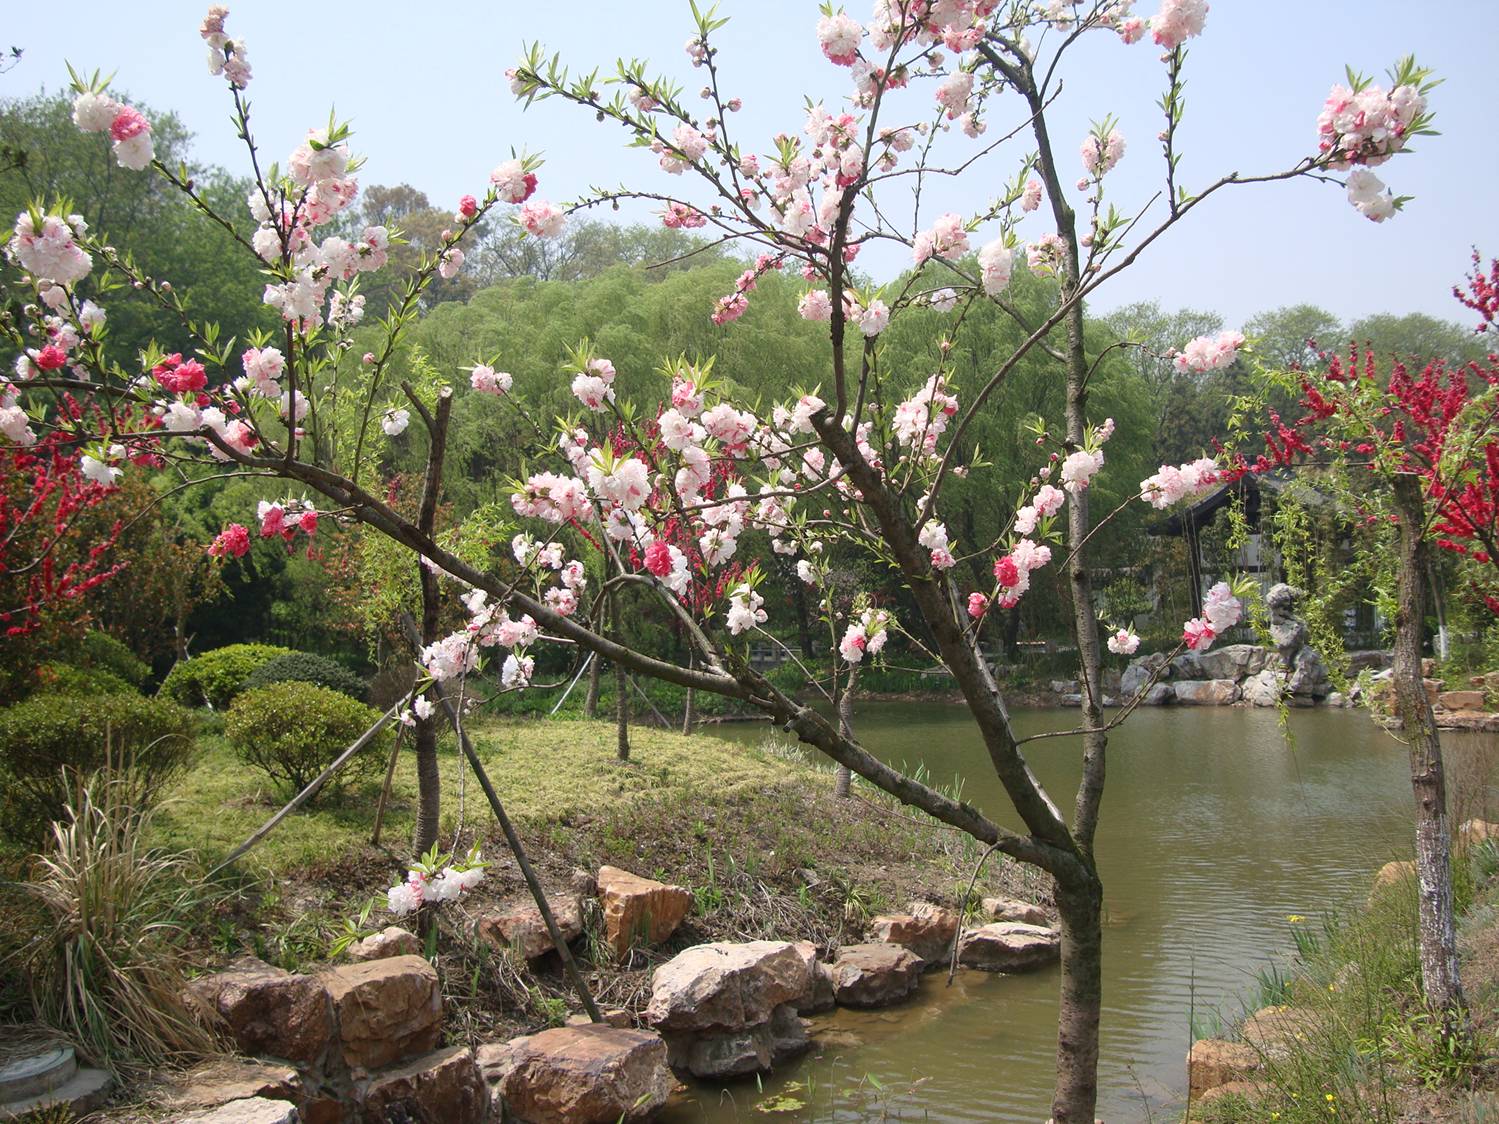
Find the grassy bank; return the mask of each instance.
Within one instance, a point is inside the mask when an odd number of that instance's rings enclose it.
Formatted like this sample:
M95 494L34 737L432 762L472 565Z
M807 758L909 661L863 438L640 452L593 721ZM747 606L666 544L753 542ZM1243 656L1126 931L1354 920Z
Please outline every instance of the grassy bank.
M1422 999L1416 937L1416 888L1410 877L1377 890L1367 905L1321 919L1288 917L1298 952L1289 966L1264 971L1249 1011L1226 1032L1218 1027L1200 1028L1216 1036L1237 1038L1251 1048L1255 1067L1241 1091L1209 1099L1193 1111L1191 1119L1216 1124L1274 1120L1294 1124L1342 1120L1388 1124L1481 1124L1499 1119L1499 862L1493 843L1484 843L1454 857L1463 979L1471 1016L1470 1033L1459 1048L1448 1044Z
M596 938L598 918L583 951L584 965L601 1000L630 1007L643 1001L651 968L686 945L717 939L811 939L825 946L860 937L867 917L918 898L956 903L979 855L973 841L859 784L849 801L834 798L832 773L773 743L753 748L706 736L633 729L631 761L617 762L613 723L573 720L487 719L470 730L489 773L548 887L564 888L574 870L613 864L690 888L696 901L693 914L665 948L638 951L619 963ZM239 893L196 933L206 967L248 952L293 970L319 962L377 894L383 903L367 911L362 930L389 924L382 893L403 872L416 805L416 779L409 752L398 759L381 845L371 845L370 830L384 762L361 783L291 816L239 863L233 876ZM474 895L442 909L440 956L458 1029L486 1038L559 1020L571 1000L559 973L549 968L531 972L473 936L473 921L500 902L524 895L524 885L473 777L463 782L453 744L442 745L443 847L479 842L494 865ZM210 867L276 811L277 803L220 739L208 738L202 759L174 790L156 821L156 843L175 850L191 850ZM1034 871L990 859L978 892L1046 898Z

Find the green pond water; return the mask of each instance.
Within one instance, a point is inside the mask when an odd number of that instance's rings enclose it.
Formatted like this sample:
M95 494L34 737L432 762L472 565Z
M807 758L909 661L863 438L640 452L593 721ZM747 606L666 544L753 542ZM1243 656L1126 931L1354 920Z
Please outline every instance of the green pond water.
M1215 1014L1233 1017L1254 994L1254 973L1291 951L1287 915L1319 916L1363 899L1378 866L1411 853L1412 800L1403 746L1358 711L1292 711L1288 744L1273 712L1228 708L1138 710L1110 739L1107 788L1098 845L1105 895L1104 1004L1099 1116L1110 1124L1168 1118L1183 1096L1191 1020L1210 1027ZM757 1082L696 1087L668 1112L669 1122L894 1120L1040 1122L1049 1117L1058 981L1056 969L1022 977L962 971L951 989L940 972L927 976L912 1003L873 1012L841 1011L815 1020L821 1049ZM962 776L964 795L1002 822L1018 827L963 707L920 703L865 703L855 718L861 742L889 762L924 763L938 782ZM1443 736L1458 817L1483 814L1499 800L1488 786L1499 744L1492 736L1449 734ZM1068 809L1078 776L1078 740L1056 738L1027 746L1034 771ZM1075 711L1018 711L1015 724L1021 734L1076 725ZM721 736L759 743L765 726L723 726Z

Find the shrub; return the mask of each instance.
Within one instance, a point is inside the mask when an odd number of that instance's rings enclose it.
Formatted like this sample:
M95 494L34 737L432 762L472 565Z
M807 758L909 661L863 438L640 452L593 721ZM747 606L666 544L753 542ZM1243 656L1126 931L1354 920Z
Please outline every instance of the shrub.
M309 683L290 681L246 691L232 704L225 718L225 735L242 760L266 773L287 799L313 781L342 751L379 718L379 712L336 691ZM337 790L348 781L379 767L378 753L370 751L377 745L389 745L386 731L330 781L322 791Z
M193 714L172 703L131 693L95 695L84 706L75 695L39 694L0 711L0 825L15 839L33 844L45 835L47 824L61 818L80 781L111 765L129 773L135 786L134 799L139 806L150 805L163 786L188 764L195 747Z
M151 668L146 662L140 659L123 643L109 634L98 630L92 630L83 635L79 657L69 661L83 667L110 673L126 682L137 691L143 690L151 675Z
M134 694L138 693L133 685L113 672L102 668L85 668L63 663L48 663L38 666L36 673L36 693L76 696L83 695L89 696L107 694Z
M283 682L305 682L330 689L362 702L366 700L368 688L362 679L335 661L312 653L292 652L263 663L245 681L243 690L248 690Z
M20 885L25 895L42 906L34 932L19 933L36 1019L77 1043L91 1059L113 1070L134 1064L159 1065L209 1053L216 1046L212 1035L195 1021L185 1002L185 959L180 937L214 900L187 859L148 849L143 841L149 829L149 814L132 803L131 787L100 774L86 784L64 821L54 825L52 852L40 857L33 879Z
M290 649L265 644L234 644L210 651L175 665L162 684L161 695L186 706L208 706L218 710L225 707L241 692L248 677L266 662L291 653Z

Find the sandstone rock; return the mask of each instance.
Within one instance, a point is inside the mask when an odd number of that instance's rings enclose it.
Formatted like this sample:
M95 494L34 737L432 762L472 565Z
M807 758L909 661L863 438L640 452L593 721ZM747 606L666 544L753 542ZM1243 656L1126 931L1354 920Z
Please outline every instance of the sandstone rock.
M1499 842L1499 824L1488 822L1475 818L1466 821L1459 827L1457 835L1460 842L1470 846L1487 841L1492 840Z
M776 1007L803 999L812 987L812 971L802 954L789 942L759 941L751 942L720 942L690 947L657 969L652 980L652 997L643 1015L646 1022L658 1029L676 1031L738 1031L768 1023Z
M330 969L320 977L332 999L344 1061L354 1070L376 1070L435 1049L441 1036L442 997L435 969L421 956L402 956Z
M499 1085L508 1111L531 1124L613 1124L622 1118L628 1120L646 1119L664 1105L675 1082L667 1065L667 1046L658 1035L644 1031L595 1026L548 1030L516 1041L513 1062Z
M1443 681L1431 678L1423 677L1422 684L1427 697L1428 705L1436 706L1445 685Z
M1177 702L1186 705L1229 705L1238 700L1240 691L1234 680L1218 678L1183 681L1173 683Z
M597 876L598 893L603 909L607 939L617 955L623 955L636 943L658 943L667 939L691 910L692 894L682 887L664 884L611 866L603 866Z
M959 956L960 964L986 971L1016 972L1030 971L1058 961L1060 957L1060 937L1057 930L1046 927L1014 922L994 922L964 934Z
M355 1118L353 1110L346 1100L341 1099L329 1093L324 1093L299 1101L298 1110L300 1118L299 1124L352 1124Z
M840 1005L855 1007L879 1007L898 1002L910 996L919 984L923 961L914 953L899 945L877 944L843 945L831 967L835 998Z
M401 1066L378 1073L362 1084L358 1092L358 1100L365 1118L376 1121L402 1121L411 1124L483 1124L489 1115L489 1095L479 1068L471 1051L463 1047L450 1047L415 1059Z
M1169 705L1175 702L1176 698L1174 686L1169 683L1158 682L1149 689L1142 700L1142 705L1153 706L1160 706Z
M831 974L829 966L818 958L818 950L811 941L794 942L793 946L808 968L809 982L806 991L792 1001L799 1014L813 1014L830 1010L836 1005Z
M298 1073L294 1067L225 1058L218 1058L198 1065L183 1074L159 1098L165 1107L177 1110L216 1107L233 1101L258 1097L273 1100L293 1101L297 1099Z
M1238 679L1258 674L1266 665L1268 654L1265 649L1257 645L1245 644L1234 644L1213 648L1205 652L1194 654L1205 679Z
M297 1124L300 1119L297 1109L286 1101L255 1097L233 1101L218 1107L173 1118L180 1124Z
M1280 700L1282 692L1281 675L1273 668L1267 667L1257 673L1246 678L1241 687L1241 694L1244 701L1256 707L1269 707L1276 706Z
M1389 667L1392 660L1392 652L1388 650L1363 650L1346 653L1348 672L1349 676L1356 676L1365 669L1379 671Z
M623 1008L605 1007L600 1010L604 1025L619 1028L630 1028L633 1024L633 1019L630 1012ZM577 1012L566 1016L565 1025L572 1026L584 1026L593 1025L593 1021L586 1012Z
M1371 902L1384 891L1409 879L1414 879L1416 874L1414 861L1394 861L1384 864L1376 874L1370 894Z
M668 1046L668 1059L673 1068L684 1071L698 1078L718 1080L767 1071L809 1049L811 1045L805 1024L791 1003L776 1008L768 1022L752 1028L721 1033L669 1032L664 1035Z
M246 959L224 972L194 980L189 985L189 993L220 1017L243 1054L266 1055L305 1065L313 1064L321 1057L333 1034L333 1016L328 992L321 981L311 976L293 974L254 959Z
M1438 703L1442 708L1453 711L1459 711L1484 710L1485 696L1483 690L1454 690L1441 692L1438 697Z
M982 909L986 916L996 921L1008 921L1040 926L1049 924L1049 918L1045 910L1040 906L1019 900L1001 897L989 897L982 900Z
M1431 677L1435 676L1437 668L1437 661L1433 658L1422 658L1421 665L1421 672L1424 677Z
M876 916L870 924L871 938L882 943L902 945L931 965L939 962L947 955L952 941L957 931L959 918L954 911L926 902L911 903L908 913Z
M1317 1016L1309 1010L1287 1006L1270 1006L1258 1010L1245 1021L1241 1029L1241 1035L1261 1056L1280 1057L1290 1053L1294 1044L1305 1041L1316 1032Z
M1207 1106L1219 1100L1235 1096L1253 1102L1264 1096L1269 1091L1269 1087L1265 1082L1246 1080L1239 1080L1226 1083L1205 1091L1197 1102L1198 1106Z
M530 896L505 903L497 913L481 918L475 927L480 936L501 947L514 948L527 960L535 959L555 950L550 935L535 901ZM583 918L581 905L577 897L569 894L546 895L548 906L563 937L569 943L583 934Z
M1189 1098L1197 1102L1206 1091L1236 1081L1242 1081L1260 1068L1261 1058L1251 1045L1219 1039L1201 1039L1192 1044L1188 1058Z
M356 962L363 962L400 956L419 955L422 950L421 943L415 935L397 926L391 926L350 946L347 951L348 957Z

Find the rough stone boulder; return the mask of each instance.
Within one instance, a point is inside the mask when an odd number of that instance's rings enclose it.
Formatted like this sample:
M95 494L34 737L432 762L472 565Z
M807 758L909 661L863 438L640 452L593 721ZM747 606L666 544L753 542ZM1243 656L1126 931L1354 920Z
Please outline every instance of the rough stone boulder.
M658 943L667 939L691 910L692 894L683 887L664 884L612 866L603 866L597 874L598 895L603 909L607 940L617 955L624 955L636 942Z
M718 942L690 947L657 969L652 977L652 997L643 1015L646 1022L662 1031L737 1031L768 1023L776 1007L801 1000L812 989L812 969L801 951L790 942L756 941L752 942Z
M794 942L793 946L808 968L809 982L807 990L791 1002L799 1014L814 1014L833 1009L836 1004L829 965L819 959L817 947L810 941Z
M1220 1100L1235 1096L1252 1103L1264 1097L1271 1088L1265 1083L1260 1081L1244 1080L1235 1080L1207 1089L1196 1102L1197 1107L1205 1108Z
M1453 711L1483 710L1485 703L1485 693L1481 690L1453 690L1442 692L1438 697L1438 703L1442 708Z
M670 1033L663 1035L668 1045L668 1060L672 1068L686 1072L695 1077L718 1080L768 1071L779 1064L806 1051L811 1045L805 1025L791 1003L776 1007L768 1023L738 1031L704 1034L693 1032Z
M1491 840L1499 844L1499 824L1488 822L1475 818L1466 821L1459 827L1457 835L1460 842L1470 846Z
M513 947L528 960L535 959L553 951L553 943L539 909L533 899L527 897L504 903L496 913L481 918L475 927L480 936L502 947ZM569 943L581 936L583 929L583 915L579 899L571 893L547 895L548 906L563 937Z
M1234 1082L1244 1081L1259 1069L1261 1064L1260 1055L1251 1045L1212 1038L1196 1040L1189 1051L1188 1060L1189 1095L1191 1100L1198 1101L1206 1091Z
M1142 700L1142 705L1153 706L1162 706L1169 705L1175 702L1176 698L1175 690L1172 684L1168 683L1158 682L1149 689Z
M1282 692L1281 675L1273 668L1267 667L1257 673L1246 678L1241 687L1241 693L1244 701L1256 707L1272 707L1279 703Z
M1058 961L1060 957L1060 937L1057 930L1042 926L1013 922L995 922L964 934L960 950L960 962L965 966L987 971L1016 972L1030 971Z
M1122 695L1131 697L1139 693L1151 677L1154 672L1166 662L1164 653L1157 652L1134 658L1127 666L1121 678L1119 690Z
M1032 925L1045 926L1049 924L1049 918L1045 910L1040 906L1020 900L1001 897L989 897L982 900L982 909L985 915L995 921L1019 922Z
M904 946L929 964L935 964L946 956L957 930L959 921L958 915L952 910L926 902L914 902L906 913L876 916L870 924L870 935L876 942Z
M667 1062L667 1046L659 1036L647 1031L591 1026L553 1029L513 1041L499 1087L509 1113L531 1124L613 1124L617 1121L645 1119L662 1107L675 1084Z
M352 944L347 951L348 958L357 962L363 962L400 956L419 955L422 950L421 943L414 934L397 926L390 926L378 933Z
M321 1057L333 1033L333 1015L328 991L319 979L282 970L255 959L241 960L227 971L196 979L189 984L189 993L220 1018L240 1050L245 1054L270 1056L309 1066Z
M1202 672L1202 678L1238 680L1259 673L1266 665L1268 654L1265 649L1257 645L1245 644L1234 644L1211 648L1208 652L1194 653L1197 663Z
M1303 647L1296 655L1287 680L1287 687L1293 696L1316 698L1323 698L1332 690L1326 666L1319 653L1309 647Z
M605 1007L600 1009L603 1023L609 1026L619 1028L628 1028L634 1025L632 1014L627 1009L614 1007ZM593 1025L593 1019L585 1012L576 1012L565 1017L564 1025L573 1026L584 1026Z
M179 1111L215 1107L234 1101L258 1097L272 1100L293 1101L297 1099L299 1076L296 1069L289 1066L224 1058L217 1058L201 1064L182 1074L159 1098L164 1107Z
M1241 1034L1245 1041L1263 1057L1281 1057L1294 1052L1296 1043L1305 1041L1317 1032L1318 1017L1313 1011L1289 1006L1268 1006L1257 1011L1246 1020L1241 1028Z
M1177 702L1187 705L1230 705L1238 700L1240 693L1238 685L1233 679L1224 678L1195 679L1173 682Z
M1172 659L1169 670L1169 676L1172 681L1185 680L1196 680L1209 678L1202 665L1198 654L1193 651L1185 651Z
M923 961L919 956L900 945L868 943L842 946L830 969L836 1001L840 1005L854 1007L880 1007L901 1001L909 997L919 985Z
M346 1064L353 1070L377 1070L436 1048L441 1035L442 999L436 970L421 956L402 956L333 968L319 977L332 999L338 1027L338 1037Z
M1384 891L1407 880L1414 879L1416 875L1415 863L1406 859L1405 861L1394 861L1384 864L1376 874L1370 893L1371 902Z
M172 1118L180 1124L298 1124L300 1117L297 1109L286 1101L254 1097L232 1101L219 1107Z
M364 1118L375 1121L402 1121L411 1124L484 1124L489 1114L489 1095L479 1068L471 1051L464 1047L448 1047L376 1074L361 1084L357 1096Z

